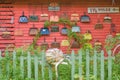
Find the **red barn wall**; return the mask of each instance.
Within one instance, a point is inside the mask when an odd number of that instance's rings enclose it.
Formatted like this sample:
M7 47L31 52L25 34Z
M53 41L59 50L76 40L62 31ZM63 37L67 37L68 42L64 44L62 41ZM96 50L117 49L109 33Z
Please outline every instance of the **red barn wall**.
M41 5L37 5L36 7L32 7L32 9L29 5L25 4L15 4L13 5L14 7L15 18L14 23L14 31L18 29L21 29L23 32L23 36L14 36L14 40L10 41L8 40L7 42L15 43L15 46L19 47L20 46L26 45L32 43L32 41L34 37L29 35L29 28L31 28L33 23L34 24L36 25L34 26L40 29L42 27L43 27L44 22L29 22L26 24L21 24L18 22L19 18L22 14L22 10L23 12L24 10L25 16L29 17L30 14L32 14L32 10L35 9L36 11L35 10L35 15L38 15L40 18L41 10ZM91 19L91 22L89 23L82 23L80 22L76 23L80 26L81 30L81 33L85 33L87 31L85 30L90 30L92 34L93 38L91 43L95 43L93 42L97 39L99 40L104 44L105 39L107 34L109 33L110 29L110 24L104 23L103 23L103 19L106 14L89 14L87 13L87 15L89 15ZM83 15L83 12L87 12L87 9L90 5L90 7L92 6L96 6L96 7L100 6L104 7L105 6L111 6L111 5L110 1L109 3L105 2L104 4L99 4L101 5L98 4L99 2L95 4L94 2L94 5L91 1L92 4L88 3L88 6L87 4L85 5L79 5L76 0L75 4L67 5L65 5L61 6L61 10L57 12L56 11L57 15L59 15L66 10L69 15L75 12L79 14L80 16ZM65 36L63 36L59 33L61 32L51 32L49 36L45 36L46 39L46 43L47 41L50 45L54 40L54 37L56 37L58 42L61 42L62 40L68 38ZM117 14L110 14L108 15L112 18L112 22L115 23L116 27L116 32L119 32L120 30L120 13L115 13ZM103 24L104 26L105 27L101 30L96 30L95 31L94 26L97 22L98 17L99 15L100 20ZM47 5L43 5L44 11L44 12L49 14L50 15L54 14L52 13L54 12L47 11L47 7L48 7ZM44 36L43 36L39 38L38 42L39 46L43 41ZM61 49L65 51L67 48L68 47L64 48L66 47L62 48L61 46ZM59 25L60 29L64 26L60 25ZM5 40L1 40L0 43L3 43L4 41ZM83 2L84 4L84 1Z

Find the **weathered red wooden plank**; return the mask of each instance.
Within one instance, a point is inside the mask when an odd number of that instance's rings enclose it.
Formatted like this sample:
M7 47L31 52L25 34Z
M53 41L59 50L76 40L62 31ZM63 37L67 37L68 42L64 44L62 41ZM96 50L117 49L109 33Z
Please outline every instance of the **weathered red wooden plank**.
M7 43L5 44L10 43L15 43L15 41L13 40L0 40L0 44L3 43L1 44Z

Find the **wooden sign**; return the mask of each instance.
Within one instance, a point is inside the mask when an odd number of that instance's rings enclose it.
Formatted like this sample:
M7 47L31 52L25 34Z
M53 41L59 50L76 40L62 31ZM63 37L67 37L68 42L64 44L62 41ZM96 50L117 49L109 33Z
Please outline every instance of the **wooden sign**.
M49 6L48 9L48 11L60 11L60 7L53 7Z
M88 13L119 13L120 12L119 7L88 7Z

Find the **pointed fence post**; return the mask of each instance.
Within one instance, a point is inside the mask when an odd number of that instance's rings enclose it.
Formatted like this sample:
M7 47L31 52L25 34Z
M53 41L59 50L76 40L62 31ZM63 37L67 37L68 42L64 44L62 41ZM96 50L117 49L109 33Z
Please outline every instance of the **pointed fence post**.
M1 59L2 61L1 53L1 49L0 52L0 75L2 75L2 67L1 69L2 65Z
M13 75L15 80L16 80L16 52L14 50L13 55Z
M31 57L30 52L28 52L27 59L27 68L28 72L27 70L28 74L28 77L30 80L31 76Z
M48 63L49 71L49 80L53 80L52 77L52 68Z
M44 73L45 75L44 71L45 65L45 54L43 50L41 54L42 54L42 65L41 63L42 69L42 80L45 80Z
M79 52L79 80L82 80L82 49L80 49Z
M98 51L94 50L94 54L93 61L93 72L95 79L93 80L97 80L97 52Z
M35 80L38 80L38 58L36 54L34 57L34 64L35 68L34 66L35 72Z
M108 52L108 80L112 80L112 60L111 53L113 52L109 51Z
M104 51L102 49L101 54L101 80L104 80Z
M75 68L75 55L73 49L72 51L71 58L72 64L71 62L72 67L71 70L72 68L71 73L71 80L74 80Z
M89 80L89 75L90 69L89 71L90 65L90 61L89 50L87 48L86 53L86 80Z
M7 78L6 76L7 80L9 79L9 75L10 71L9 72L10 69L9 64L10 66L9 62L10 58L9 53L8 51L5 51L6 55L5 54L6 64L6 74Z
M21 79L24 79L24 57L22 56L20 56L20 69L21 75Z

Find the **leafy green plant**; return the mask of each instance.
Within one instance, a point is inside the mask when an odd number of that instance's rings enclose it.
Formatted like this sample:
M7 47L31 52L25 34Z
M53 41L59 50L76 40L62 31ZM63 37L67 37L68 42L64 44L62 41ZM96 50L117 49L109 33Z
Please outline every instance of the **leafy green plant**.
M106 37L105 42L105 48L107 51L112 50L115 46L116 45L119 43L120 43L120 35L117 35L113 37L107 39Z
M87 49L92 50L93 49L92 45L88 40L84 39L84 38L83 34L70 31L72 30L70 28L68 31L68 36L67 34L69 43L71 43L74 39L75 41L76 39L77 43L78 41L81 46L81 49L82 47L85 51ZM71 48L71 44L68 48L68 52Z
M49 21L45 21L44 23L44 27L47 28L51 25L51 22Z
M75 22L71 22L70 19L64 18L60 18L59 20L59 24L65 24L71 27L75 25Z
M120 70L119 72L120 68L120 54L119 52L116 56L115 54L115 59L112 65L113 65L113 72L112 77L113 75L112 79L113 78L112 80L120 80Z
M114 48L116 42L116 38L115 37L111 37L113 38L107 39L105 41L105 47L107 51L112 49L113 48Z
M62 64L60 64L58 69L59 75L59 80L70 80L71 78L71 68L70 64L66 65ZM67 75L67 76L66 77L66 75Z

